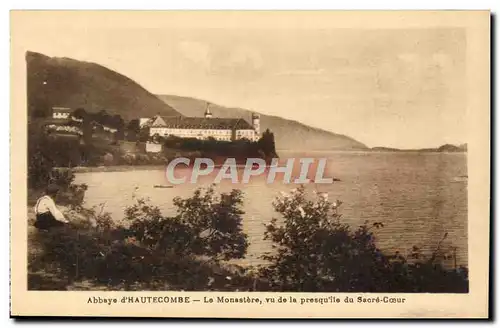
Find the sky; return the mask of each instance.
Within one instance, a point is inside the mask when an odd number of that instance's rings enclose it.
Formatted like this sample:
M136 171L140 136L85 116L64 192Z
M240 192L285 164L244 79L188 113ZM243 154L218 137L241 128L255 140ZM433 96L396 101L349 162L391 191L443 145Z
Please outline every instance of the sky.
M24 33L37 36L25 38L23 45L25 49L53 56L67 57L97 63L130 77L152 93L186 96L207 100L224 106L244 108L296 120L309 125L349 136L371 147L378 146L405 148L435 147L447 143L461 144L465 142L467 94L465 86L466 74L466 35L464 29L440 27L384 28L359 28L319 26L305 28L299 24L267 26L254 21L252 25L233 26L202 24L104 24L92 24L86 21L63 26L52 20L25 29Z

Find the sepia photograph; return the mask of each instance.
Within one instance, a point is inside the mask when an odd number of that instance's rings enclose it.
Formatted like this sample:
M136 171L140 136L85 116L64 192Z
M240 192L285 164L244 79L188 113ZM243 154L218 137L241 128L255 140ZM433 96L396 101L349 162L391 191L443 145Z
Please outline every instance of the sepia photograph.
M325 314L333 306L363 306L406 307L408 315L425 316L426 306L451 317L487 312L489 222L489 12L370 13L366 12L198 12L12 11L11 16L12 49L16 105L11 123L25 133L10 146L19 179L12 187L19 202L13 204L11 243L23 261L16 263L16 286L42 303L51 296L34 292L58 292L60 303L73 292L89 292L78 299L84 313L100 304L103 312L123 306L144 307L151 304L184 307L184 315L198 311L197 306L254 306L272 316L272 306L319 307ZM453 297L469 302L476 298L478 310L462 311L453 308ZM448 297L448 305L443 305L433 297Z

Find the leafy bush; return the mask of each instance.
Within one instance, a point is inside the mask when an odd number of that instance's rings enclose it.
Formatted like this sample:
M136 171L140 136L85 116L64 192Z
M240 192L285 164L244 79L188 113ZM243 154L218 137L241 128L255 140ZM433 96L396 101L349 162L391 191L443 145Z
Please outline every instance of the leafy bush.
M84 200L85 193L88 188L87 184L71 184L70 186L61 190L58 194L56 198L56 202L60 204L68 206L71 208L81 208Z
M230 265L224 261L244 257L248 247L247 237L242 228L242 194L239 190L217 194L213 186L206 189L197 189L190 198L174 198L177 214L171 217L164 216L158 208L142 198L125 210L125 226L117 223L100 207L91 208L75 207L80 219L63 228L49 232L36 234L36 240L46 251L40 256L30 259L30 270L35 271L54 264L59 268L59 273L70 285L73 281L86 279L110 288L123 289L156 290L160 289L193 290L335 292L468 292L468 273L466 268L448 269L437 263L439 248L426 259L416 247L408 260L399 254L386 255L376 246L373 230L383 227L382 223L364 224L354 229L342 222L338 210L341 202L330 202L325 194L318 194L313 198L307 196L303 187L277 198L272 205L282 218L274 218L266 227L264 238L273 242L273 251L263 256L270 264L261 268Z
M274 134L268 130L266 130L258 141L253 141L246 139L240 139L232 141L223 141L210 137L205 140L204 139L190 138L182 138L174 136L169 136L165 138L156 138L163 143L165 150L172 149L178 149L188 151L200 151L204 157L221 157L228 156L243 160L253 157L262 158L269 158L278 157L275 146Z
M261 270L261 275L268 278L272 289L286 291L325 292L329 291L342 292L468 292L467 270L463 267L456 270L448 270L434 263L435 255L428 261L410 262L398 254L391 256L384 255L376 245L373 230L383 227L383 223L375 222L370 226L366 223L352 231L347 224L341 222L341 217L337 212L340 202L329 202L326 194L317 194L315 199L307 199L304 187L300 187L289 194L284 194L276 199L273 205L276 211L282 215L282 224L275 218L266 226L265 239L272 241L274 251L263 256L272 264Z
M234 284L252 286L253 280L218 264L219 259L237 258L244 256L247 246L246 235L241 232L241 193L236 191L216 196L213 187L205 191L197 190L193 197L185 199L177 198L175 202L178 207L178 215L172 218L162 216L158 208L150 205L144 199L139 199L136 204L126 209L126 219L130 224L126 227L116 224L109 215L96 207L91 209L78 208L79 220L73 219L71 225L48 232L42 232L36 235L36 242L42 245L45 251L41 256L30 260L30 269L35 271L50 263L56 263L61 271L62 276L68 277L68 283L78 280L87 279L109 287L130 289L136 283L142 284L142 288L163 288L167 285L176 286L177 289L192 290L208 289L229 290L234 289Z
M31 123L28 127L28 147L27 151L28 157L28 187L35 189L45 188L49 183L54 183L67 190L73 182L74 176L70 170L53 170L57 167L71 167L80 163L81 159L81 146L77 139L56 138L48 136L43 130L43 124L39 123Z
M41 129L32 122L28 127L28 145L27 149L28 159L28 186L32 188L38 188L46 186L49 180L51 172L56 163L53 158L51 158L49 150L50 149L48 137L42 133Z

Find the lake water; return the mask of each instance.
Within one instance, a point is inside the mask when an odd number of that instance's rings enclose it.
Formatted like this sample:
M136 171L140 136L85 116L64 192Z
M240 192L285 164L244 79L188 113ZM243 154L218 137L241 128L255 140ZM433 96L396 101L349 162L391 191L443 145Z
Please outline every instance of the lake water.
M341 180L332 184L307 184L306 189L328 192L330 199L340 199L343 203L340 209L343 220L354 227L366 221L383 223L384 227L376 232L378 244L383 251L406 254L414 244L427 253L435 249L446 232L448 237L442 242L441 249L455 255L457 265L467 265L467 154L459 153L326 152L306 155L317 157L328 157L328 163L325 176L333 176ZM147 197L167 214L176 213L171 200L176 196L189 197L197 186L206 186L211 182L210 178L200 179L198 184L182 184L170 189L153 188L159 184L167 184L164 170L139 170L135 171L77 173L75 183L85 183L89 186L84 203L89 206L105 203L105 210L111 213L116 220L122 219L124 208L134 203L134 196ZM218 191L228 191L232 188L242 189L245 201L244 230L249 235L250 247L244 263L258 264L263 262L258 258L262 253L270 250L270 243L263 241L264 223L279 215L273 211L271 201L282 191L293 189L296 185L279 183L267 184L263 176L248 183L235 185L226 180L217 186ZM307 154L280 152L282 158L302 156Z

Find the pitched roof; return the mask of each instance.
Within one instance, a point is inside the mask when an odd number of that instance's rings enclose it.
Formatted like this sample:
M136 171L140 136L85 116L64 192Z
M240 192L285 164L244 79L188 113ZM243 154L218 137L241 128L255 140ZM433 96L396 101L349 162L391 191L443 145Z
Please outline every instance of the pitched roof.
M52 107L52 111L55 112L62 112L71 113L75 111L76 110L72 108L60 107Z
M189 117L177 116L175 117L159 117L152 122L151 127L161 127L183 129L211 129L216 130L225 129L238 130L253 129L253 127L245 120L241 118L216 118L194 117Z

